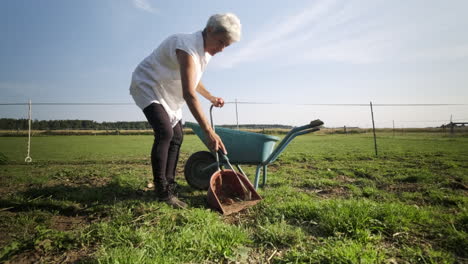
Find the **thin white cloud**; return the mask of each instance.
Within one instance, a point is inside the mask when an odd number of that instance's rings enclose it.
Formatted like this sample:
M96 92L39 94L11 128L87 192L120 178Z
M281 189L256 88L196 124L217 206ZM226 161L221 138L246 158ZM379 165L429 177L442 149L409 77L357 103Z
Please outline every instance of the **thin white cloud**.
M308 25L316 20L330 9L336 1L330 0L325 1L318 1L313 5L305 9L299 13L281 20L286 21L278 24L274 24L270 27L276 29L272 30L265 29L265 31L258 34L258 37L245 45L239 50L235 54L231 54L231 58L223 61L224 66L230 67L241 62L255 61L267 57L274 55L277 51L291 46L289 41L287 40L298 31Z
M148 0L133 0L133 3L135 7L144 11L152 13L156 13L159 11L155 8L154 8Z
M464 44L466 45L461 45L450 47L446 47L430 49L426 49L421 51L414 54L414 58L416 59L427 60L455 60L464 58L468 58L468 44Z
M22 99L24 103L28 98L35 98L43 96L48 93L45 93L46 87L50 87L53 86L49 83L29 82L0 82L0 101L3 103L9 103L13 102L14 103L21 102Z
M281 22L276 24L272 23L268 28L255 34L255 38L250 40L238 49L228 50L220 56L219 60L213 61L215 67L229 68L242 63L261 62L267 61L283 65L307 63L334 62L357 64L404 61L406 62L424 59L450 59L467 57L465 46L439 36L448 30L455 30L462 27L458 24L451 22L442 15L438 16L437 9L429 10L422 14L416 6L408 7L402 3L393 5L385 1L359 1L359 4L341 0L327 0L325 1L314 1L313 5L306 7L302 11L283 19L275 18ZM426 20L429 14L434 14L435 22ZM436 43L439 39L443 43Z

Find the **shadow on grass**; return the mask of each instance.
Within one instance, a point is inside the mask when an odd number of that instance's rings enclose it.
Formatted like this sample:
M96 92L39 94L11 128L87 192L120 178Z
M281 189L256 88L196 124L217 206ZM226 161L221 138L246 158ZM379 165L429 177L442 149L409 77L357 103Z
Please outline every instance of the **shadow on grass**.
M187 185L178 185L177 189L178 195L183 201L189 203L190 207L197 208L207 208L207 191L199 190L197 190Z
M157 200L153 190L145 191L129 186L123 186L117 183L112 182L105 185L99 186L75 186L59 185L43 187L33 187L23 192L19 192L9 198L4 198L0 199L0 208L8 208L9 211L14 212L24 211L41 210L58 213L65 216L88 215L96 213L101 214L104 212L94 211L93 208L103 206L113 205L120 202L135 200L145 202L152 202ZM191 207L201 208L206 206L206 192L197 191L188 186L179 186L178 191L180 195L181 199L189 203Z
M111 183L101 186L75 186L59 185L43 187L34 187L22 192L17 193L9 199L0 199L0 207L9 208L9 211L19 211L42 210L53 212L55 211L62 215L70 216L88 214L87 209L99 205L111 205L121 201L136 199L140 199L151 200L150 195L136 190L128 186L122 186L116 183Z

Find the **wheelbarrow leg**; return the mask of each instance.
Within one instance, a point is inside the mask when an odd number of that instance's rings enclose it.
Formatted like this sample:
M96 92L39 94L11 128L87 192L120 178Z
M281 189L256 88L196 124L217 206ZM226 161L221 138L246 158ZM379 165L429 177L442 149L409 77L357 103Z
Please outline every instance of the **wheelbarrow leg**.
M264 165L263 168L263 177L262 186L263 188L266 184L267 178L267 165Z
M258 165L256 169L255 179L254 182L254 187L256 191L258 188L259 181L260 175L260 170L262 167L262 165Z

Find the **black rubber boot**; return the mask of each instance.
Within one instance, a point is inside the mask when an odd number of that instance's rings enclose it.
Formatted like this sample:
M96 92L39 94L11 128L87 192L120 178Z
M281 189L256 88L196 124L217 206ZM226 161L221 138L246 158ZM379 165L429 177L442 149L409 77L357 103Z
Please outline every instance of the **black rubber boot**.
M166 200L163 200L165 203L169 205L175 209L183 209L187 208L188 205L182 201L180 200L175 196L169 196L171 197Z
M156 189L156 194L158 198L158 200L164 202L172 207L176 209L182 209L187 208L187 204L183 202L176 197L175 192L176 185L174 184L169 184L166 189Z

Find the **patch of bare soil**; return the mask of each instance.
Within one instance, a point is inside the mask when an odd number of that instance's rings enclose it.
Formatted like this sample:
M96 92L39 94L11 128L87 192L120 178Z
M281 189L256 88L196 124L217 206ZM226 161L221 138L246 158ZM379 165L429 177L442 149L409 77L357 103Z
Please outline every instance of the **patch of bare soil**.
M0 248L2 248L7 245L11 242L13 233L11 231L9 226L3 222L3 219L0 223ZM8 218L11 217L13 217L17 214L4 210L6 211L0 211L0 219Z
M312 164L308 163L301 163L303 164L299 165L301 169L302 168L308 170L318 170L318 168ZM269 169L270 167L271 166L275 164L273 164L271 165L269 165Z
M253 225L255 220L255 216L252 213L251 207L247 209L239 212L238 212L227 215L222 215L222 218L224 222L232 225L248 225L252 224Z
M229 224L236 225L240 224L242 222L243 216L242 218L243 212L239 212L237 213L231 214L223 217L224 222Z
M19 254L14 256L9 260L4 263L7 264L14 264L12 263L19 264L39 263L40 263L42 258L40 254L38 252L31 250L27 251L25 251Z
M8 184L0 184L0 197L3 198L4 198L11 194L24 191L34 186L33 184L10 184L6 183Z
M395 193L412 192L419 192L423 189L422 188L421 184L417 183L405 183L403 184L392 184L384 186L383 187L384 190L387 191Z
M331 197L344 196L348 196L349 194L349 189L346 187L340 187L336 186L338 187L333 187L322 190L317 192L320 196L327 198Z
M266 264L274 263L279 259L283 257L286 252L285 250L282 250L274 248L265 248L267 249L255 250L254 251L249 253L248 257L245 259L245 263L253 264L260 263L268 263Z
M75 249L59 253L46 253L39 250L27 250L11 257L12 258L4 263L74 263L79 260L83 260L89 257L90 254L96 250L93 249ZM50 228L62 231L69 231L82 228L98 219L93 219L86 216L73 216L55 215L50 218ZM16 230L12 230L8 226L0 225L0 247L4 247L13 241ZM3 216L14 217L20 213L4 211L0 213L0 218Z
M350 193L349 189L347 187L343 186L331 186L333 187L317 188L301 188L301 190L311 193L314 193L324 198L341 197L348 197Z
M75 186L86 186L101 187L109 183L111 179L112 178L105 177L101 177L93 176L91 177L83 177L70 179L56 180L51 181L46 185L44 186L53 186L59 184L61 185L74 187Z
M271 163L273 164L268 165L268 171L272 172L276 172L281 168L280 164L275 163Z
M85 216L70 216L56 215L51 218L51 228L61 231L68 231L73 230L77 228L81 228L90 223L90 219L89 219Z
M79 249L70 250L65 252L54 254L47 254L45 255L35 250L31 250L25 251L19 254L14 256L9 260L4 263L7 264L20 264L43 263L75 263L79 261L84 261L90 259L92 255L96 250L92 248L83 248Z
M457 190L461 190L468 191L468 186L465 184L461 182L457 181L452 181L447 185L452 189Z
M352 183L356 181L355 179L348 177L344 175L338 175L336 178L337 181L343 183Z

